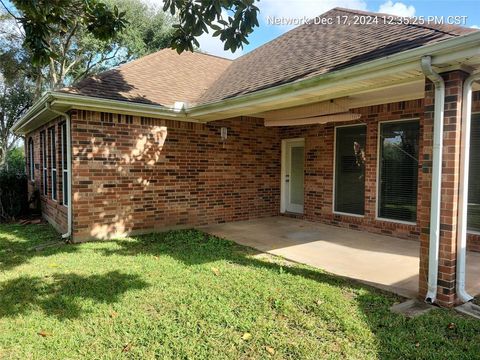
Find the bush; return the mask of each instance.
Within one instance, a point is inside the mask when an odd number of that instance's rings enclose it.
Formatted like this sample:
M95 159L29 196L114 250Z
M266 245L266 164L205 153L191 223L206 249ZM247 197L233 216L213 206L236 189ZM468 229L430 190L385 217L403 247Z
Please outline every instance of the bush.
M28 213L28 180L25 171L25 163L22 149L13 149L7 156L7 164L0 169L0 222L5 221L10 221Z
M23 147L17 147L8 152L5 167L8 170L13 172L17 172L19 174L24 174L25 172L25 156L24 152Z

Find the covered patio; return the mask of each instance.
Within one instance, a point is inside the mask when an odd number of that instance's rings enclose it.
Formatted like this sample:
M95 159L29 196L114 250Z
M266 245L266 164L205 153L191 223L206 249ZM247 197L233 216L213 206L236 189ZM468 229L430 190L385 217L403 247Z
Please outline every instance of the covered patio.
M310 265L338 275L358 280L376 287L407 297L416 297L418 293L420 243L416 241L403 239L322 224L284 216L275 216L261 219L212 225L200 228L204 231L216 236L235 241L240 244L252 247L258 250L280 256L293 261ZM480 253L468 252L467 257L467 291L474 296L480 294Z

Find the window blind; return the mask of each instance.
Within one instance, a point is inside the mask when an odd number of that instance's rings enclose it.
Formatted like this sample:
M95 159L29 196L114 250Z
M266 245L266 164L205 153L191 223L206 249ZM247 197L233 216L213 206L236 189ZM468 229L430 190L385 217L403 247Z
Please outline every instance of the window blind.
M335 181L335 211L339 212L362 215L364 214L365 177L365 155L366 125L354 125L356 126L340 127L336 128Z
M380 164L378 211L378 216L382 218L414 222L416 221L417 205L418 165L419 143L419 125L418 121L409 121L407 122L398 122L384 123L380 125L380 143L379 166Z

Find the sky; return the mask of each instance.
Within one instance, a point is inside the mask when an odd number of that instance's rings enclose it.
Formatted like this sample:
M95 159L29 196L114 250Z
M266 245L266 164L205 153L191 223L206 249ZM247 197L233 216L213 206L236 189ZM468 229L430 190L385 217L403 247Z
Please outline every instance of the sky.
M271 17L301 18L305 16L311 18L321 14L335 7L341 7L353 9L387 13L402 16L442 16L446 17L451 15L466 16L466 26L480 28L480 0L404 0L400 1L390 0L260 0L257 4L260 10L259 19L260 26L248 37L250 44L234 53L224 51L221 42L207 34L202 35L199 40L201 50L216 55L233 59L238 57L262 45L295 27L268 24L267 19Z
M272 17L283 18L313 18L335 7L342 7L352 9L380 12L401 16L419 17L436 16L467 16L465 26L480 28L480 0L403 0L399 1L393 0L261 0L256 3L260 10L258 18L260 26L248 37L250 44L232 54L231 51L223 51L223 45L218 38L214 38L209 34L202 35L199 39L201 50L215 55L233 59L245 54L288 31L295 27L268 24L267 19ZM163 0L141 0L150 5L163 6ZM9 0L3 0L9 6Z

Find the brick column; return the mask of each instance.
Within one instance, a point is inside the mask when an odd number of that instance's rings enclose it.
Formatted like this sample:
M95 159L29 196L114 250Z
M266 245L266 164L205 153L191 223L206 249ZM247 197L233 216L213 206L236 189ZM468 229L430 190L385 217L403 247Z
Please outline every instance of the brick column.
M437 303L441 306L452 307L456 302L456 243L457 221L459 179L462 93L462 86L467 74L461 71L453 71L441 74L445 82L445 106L443 135L442 184L440 239L438 284ZM428 257L430 222L431 178L433 133L434 103L434 85L426 79L425 90L425 117L423 137L423 171L421 205L419 212L419 224L421 228L420 274L419 295L423 300L427 292L428 270Z

